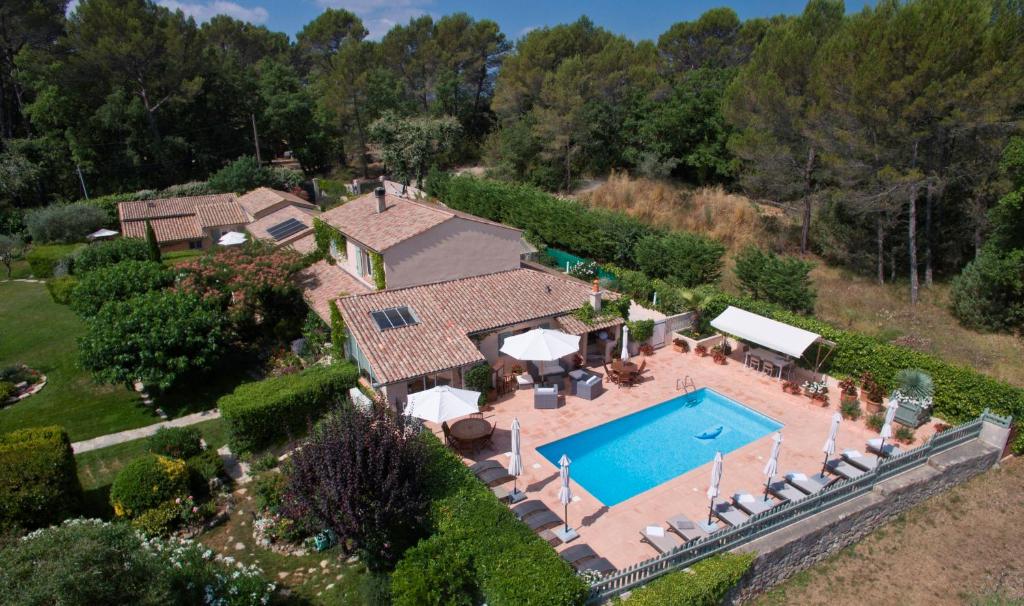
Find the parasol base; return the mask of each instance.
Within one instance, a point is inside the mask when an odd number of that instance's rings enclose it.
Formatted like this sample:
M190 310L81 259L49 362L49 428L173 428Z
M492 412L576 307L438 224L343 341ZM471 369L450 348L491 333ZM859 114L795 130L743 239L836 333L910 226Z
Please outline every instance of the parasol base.
M516 489L510 493L509 498L510 503L517 503L527 498L526 492Z
M579 537L578 533L573 528L566 529L564 525L561 525L555 529L552 529L553 534L559 538L564 543L571 542Z
M708 522L703 522L698 524L699 527L707 533L710 534L720 529L720 524L716 522L706 523Z

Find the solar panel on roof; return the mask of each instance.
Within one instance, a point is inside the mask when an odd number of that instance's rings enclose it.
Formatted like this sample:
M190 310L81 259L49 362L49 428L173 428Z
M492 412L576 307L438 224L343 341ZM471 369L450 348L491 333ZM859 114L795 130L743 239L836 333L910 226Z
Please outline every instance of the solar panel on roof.
M270 236L279 241L287 237L306 229L306 225L294 218L290 218L271 227L267 230Z
M403 306L376 311L372 311L371 314L377 324L379 329L383 330L402 327L416 324L417 322L408 307Z

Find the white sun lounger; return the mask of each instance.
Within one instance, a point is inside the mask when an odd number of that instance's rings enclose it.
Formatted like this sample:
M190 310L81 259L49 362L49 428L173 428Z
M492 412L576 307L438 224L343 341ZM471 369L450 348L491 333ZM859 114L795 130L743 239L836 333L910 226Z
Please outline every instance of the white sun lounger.
M731 504L726 502L719 502L714 505L713 510L714 516L731 526L737 526L747 520L750 516L735 507Z
M752 516L763 512L773 507L775 503L770 497L758 496L756 497L749 493L745 492L738 492L733 495L732 499L736 507Z
M831 460L826 465L827 469L832 473L845 479L856 479L868 472L858 467L852 465L840 458Z
M848 449L843 451L842 458L848 463L865 471L871 471L875 469L879 462L879 457L874 454L865 454L855 449Z
M669 534L659 525L655 524L651 524L641 530L642 542L646 542L656 549L658 552L663 554L671 551L681 546L682 542L675 536ZM654 532L654 529L659 529L661 533Z
M707 532L697 524L684 515L681 514L670 517L667 521L670 530L676 533L688 542L702 537L707 536Z
M819 474L809 477L802 473L796 472L791 472L786 474L785 478L788 483L808 495L814 494L829 484L832 480Z
M866 445L868 452L873 452L884 457L890 457L902 454L902 450L897 445L890 442L886 442L883 449L881 438L872 438L867 441Z
M784 502L797 501L806 497L805 493L793 487L783 480L769 484L769 492L777 498Z

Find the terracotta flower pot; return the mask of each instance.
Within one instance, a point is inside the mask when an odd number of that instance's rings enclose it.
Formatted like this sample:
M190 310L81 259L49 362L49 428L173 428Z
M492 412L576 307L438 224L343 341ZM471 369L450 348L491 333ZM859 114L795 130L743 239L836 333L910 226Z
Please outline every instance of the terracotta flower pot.
M868 414L876 414L882 412L883 407L881 402L875 402L869 399L864 399L865 407Z

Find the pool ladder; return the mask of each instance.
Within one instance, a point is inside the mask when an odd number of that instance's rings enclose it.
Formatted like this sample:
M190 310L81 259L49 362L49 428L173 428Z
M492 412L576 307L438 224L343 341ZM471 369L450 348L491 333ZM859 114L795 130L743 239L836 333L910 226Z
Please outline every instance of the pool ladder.
M696 387L694 382L691 376L687 375L682 379L677 379L676 386L677 391L682 391L688 394L690 390L696 391Z

